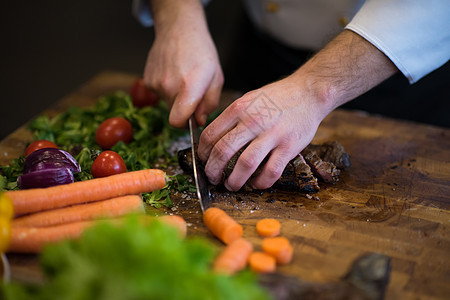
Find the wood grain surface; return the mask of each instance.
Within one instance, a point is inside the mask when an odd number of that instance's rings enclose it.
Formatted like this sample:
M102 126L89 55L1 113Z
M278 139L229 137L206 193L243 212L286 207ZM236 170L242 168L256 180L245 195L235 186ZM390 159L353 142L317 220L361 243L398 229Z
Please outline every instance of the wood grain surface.
M352 168L341 173L340 181L334 185L321 183L321 191L310 199L303 194L272 190L261 193L232 193L219 189L212 189L214 205L224 209L244 226L244 235L259 249L262 240L256 233L255 224L260 218L271 217L278 219L282 224L282 235L288 237L294 245L294 258L292 264L278 268L281 273L297 276L303 280L322 282L336 281L345 274L353 261L366 252L382 253L392 258L391 278L385 299L449 299L450 291L450 130L442 128L378 117L359 112L336 110L323 121L314 139L315 143L336 140L343 144L352 159ZM92 105L100 96L119 90L127 90L137 76L114 72L103 72L44 113L54 115L73 105L84 107ZM169 212L182 215L190 225L188 229L189 235L203 235L220 244L205 228L202 222L200 207L194 198L182 198L175 194L173 198L175 206ZM29 255L8 254L12 269L13 280L42 280L36 256ZM22 153L31 138L24 125L0 143L0 164L5 164ZM237 97L232 93L224 93L223 104Z

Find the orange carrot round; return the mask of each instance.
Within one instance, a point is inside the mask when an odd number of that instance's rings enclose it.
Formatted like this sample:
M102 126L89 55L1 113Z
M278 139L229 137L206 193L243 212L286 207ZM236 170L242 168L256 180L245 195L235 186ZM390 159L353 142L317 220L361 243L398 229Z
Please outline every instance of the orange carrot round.
M256 225L256 229L258 234L264 237L274 237L280 234L281 225L280 222L274 219L267 218L265 219L259 220Z
M265 253L261 252L254 252L250 255L249 260L249 266L252 271L259 273L270 273L275 272L276 268L276 261L274 257Z
M223 251L217 258L214 263L213 268L215 271L226 274L231 275L245 268L247 264L248 258L252 251L253 247L251 243L247 240L242 238L239 238L229 243Z
M233 219L222 210L218 208L212 208L207 209L203 215L203 220L208 229L217 237L223 242L227 244L241 237L243 233L243 228Z
M164 171L155 169L150 169L128 172L107 177L94 179L62 185L46 188L12 191L4 193L11 198L14 208L14 212L18 215L69 206L76 204L101 200L127 195L139 194L145 192L149 192L163 188L166 184Z
M45 211L27 215L12 220L12 227L44 227L57 225L74 222L91 220L103 218L119 217L129 213L144 212L144 207L141 197L136 195L130 195L89 203L80 204L62 208Z
M293 248L290 243L288 239L284 237L273 237L271 238L265 238L262 243L262 248L265 253L273 256L279 264L285 264L289 263L292 259L293 255Z
M162 222L163 220L163 222L173 226L178 229L182 236L183 237L185 237L187 232L187 225L185 221L182 217L175 215L167 215L159 217Z

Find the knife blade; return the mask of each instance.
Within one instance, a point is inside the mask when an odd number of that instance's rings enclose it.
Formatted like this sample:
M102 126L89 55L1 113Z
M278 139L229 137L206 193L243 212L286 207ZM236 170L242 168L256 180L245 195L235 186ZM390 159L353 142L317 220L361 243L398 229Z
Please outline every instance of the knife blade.
M210 191L209 191L207 178L203 167L200 163L197 153L199 140L201 132L199 127L196 121L194 116L189 117L189 128L191 140L192 157L192 161L194 173L194 179L197 190L197 194L200 205L203 212L210 207L211 198Z

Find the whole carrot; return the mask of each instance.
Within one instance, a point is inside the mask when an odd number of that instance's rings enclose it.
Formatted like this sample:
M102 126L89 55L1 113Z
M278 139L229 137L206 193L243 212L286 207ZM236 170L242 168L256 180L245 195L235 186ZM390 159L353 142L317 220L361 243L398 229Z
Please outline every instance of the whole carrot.
M161 221L165 223L173 226L178 229L182 237L185 237L187 232L187 225L185 221L182 217L175 215L166 215L164 216L158 217Z
M248 240L241 238L239 238L229 243L223 251L217 258L214 263L213 268L215 271L226 274L231 275L245 268L247 264L248 258L253 250L252 244Z
M9 244L8 252L28 253L36 253L40 252L43 246L53 243L61 241L65 239L74 239L80 237L83 232L86 228L95 224L95 221L83 221L71 223L48 227L12 227L11 243Z
M234 240L240 238L243 233L243 228L233 219L222 210L221 209L212 207L207 209L204 213L203 218L204 223L213 234L226 244L228 244Z
M62 208L44 211L27 215L12 220L12 227L45 227L74 222L92 220L102 218L107 218L118 217L135 212L144 212L144 207L141 197L136 195L128 195L115 198L88 203L85 203Z
M16 215L20 215L40 211L68 206L81 203L103 200L126 195L139 194L145 192L149 192L163 188L166 184L164 171L154 169L149 169L129 172L105 177L46 188L12 191L5 192L12 200Z
M13 227L12 229L11 242L7 252L28 253L39 253L43 247L49 244L59 242L68 239L76 239L89 227L97 224L97 221L78 221L80 222L75 222L46 227ZM144 224L147 222L158 219L165 223L175 227L184 237L186 230L186 224L182 218L177 216L151 217L152 216L141 215L138 220ZM123 222L124 218L114 218L106 221L116 224L119 224Z

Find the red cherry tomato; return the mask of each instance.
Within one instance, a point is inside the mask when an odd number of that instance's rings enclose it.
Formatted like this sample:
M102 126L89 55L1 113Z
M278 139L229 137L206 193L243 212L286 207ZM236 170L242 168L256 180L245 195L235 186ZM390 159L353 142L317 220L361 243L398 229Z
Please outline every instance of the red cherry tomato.
M151 106L155 106L158 102L159 100L157 95L152 91L145 86L142 79L137 79L134 83L131 88L130 93L134 106L139 107Z
M114 117L108 119L101 123L97 129L96 134L96 141L99 146L103 149L109 149L114 146L117 142L122 141L125 143L131 142L133 133L132 126L129 121L121 117Z
M99 154L93 163L91 168L91 172L94 178L106 177L111 175L123 173L128 172L124 161L121 156L117 153L111 150L107 150Z
M33 152L40 149L47 148L54 148L58 149L58 146L54 143L50 141L46 140L36 140L27 147L24 154L25 156L26 157Z

